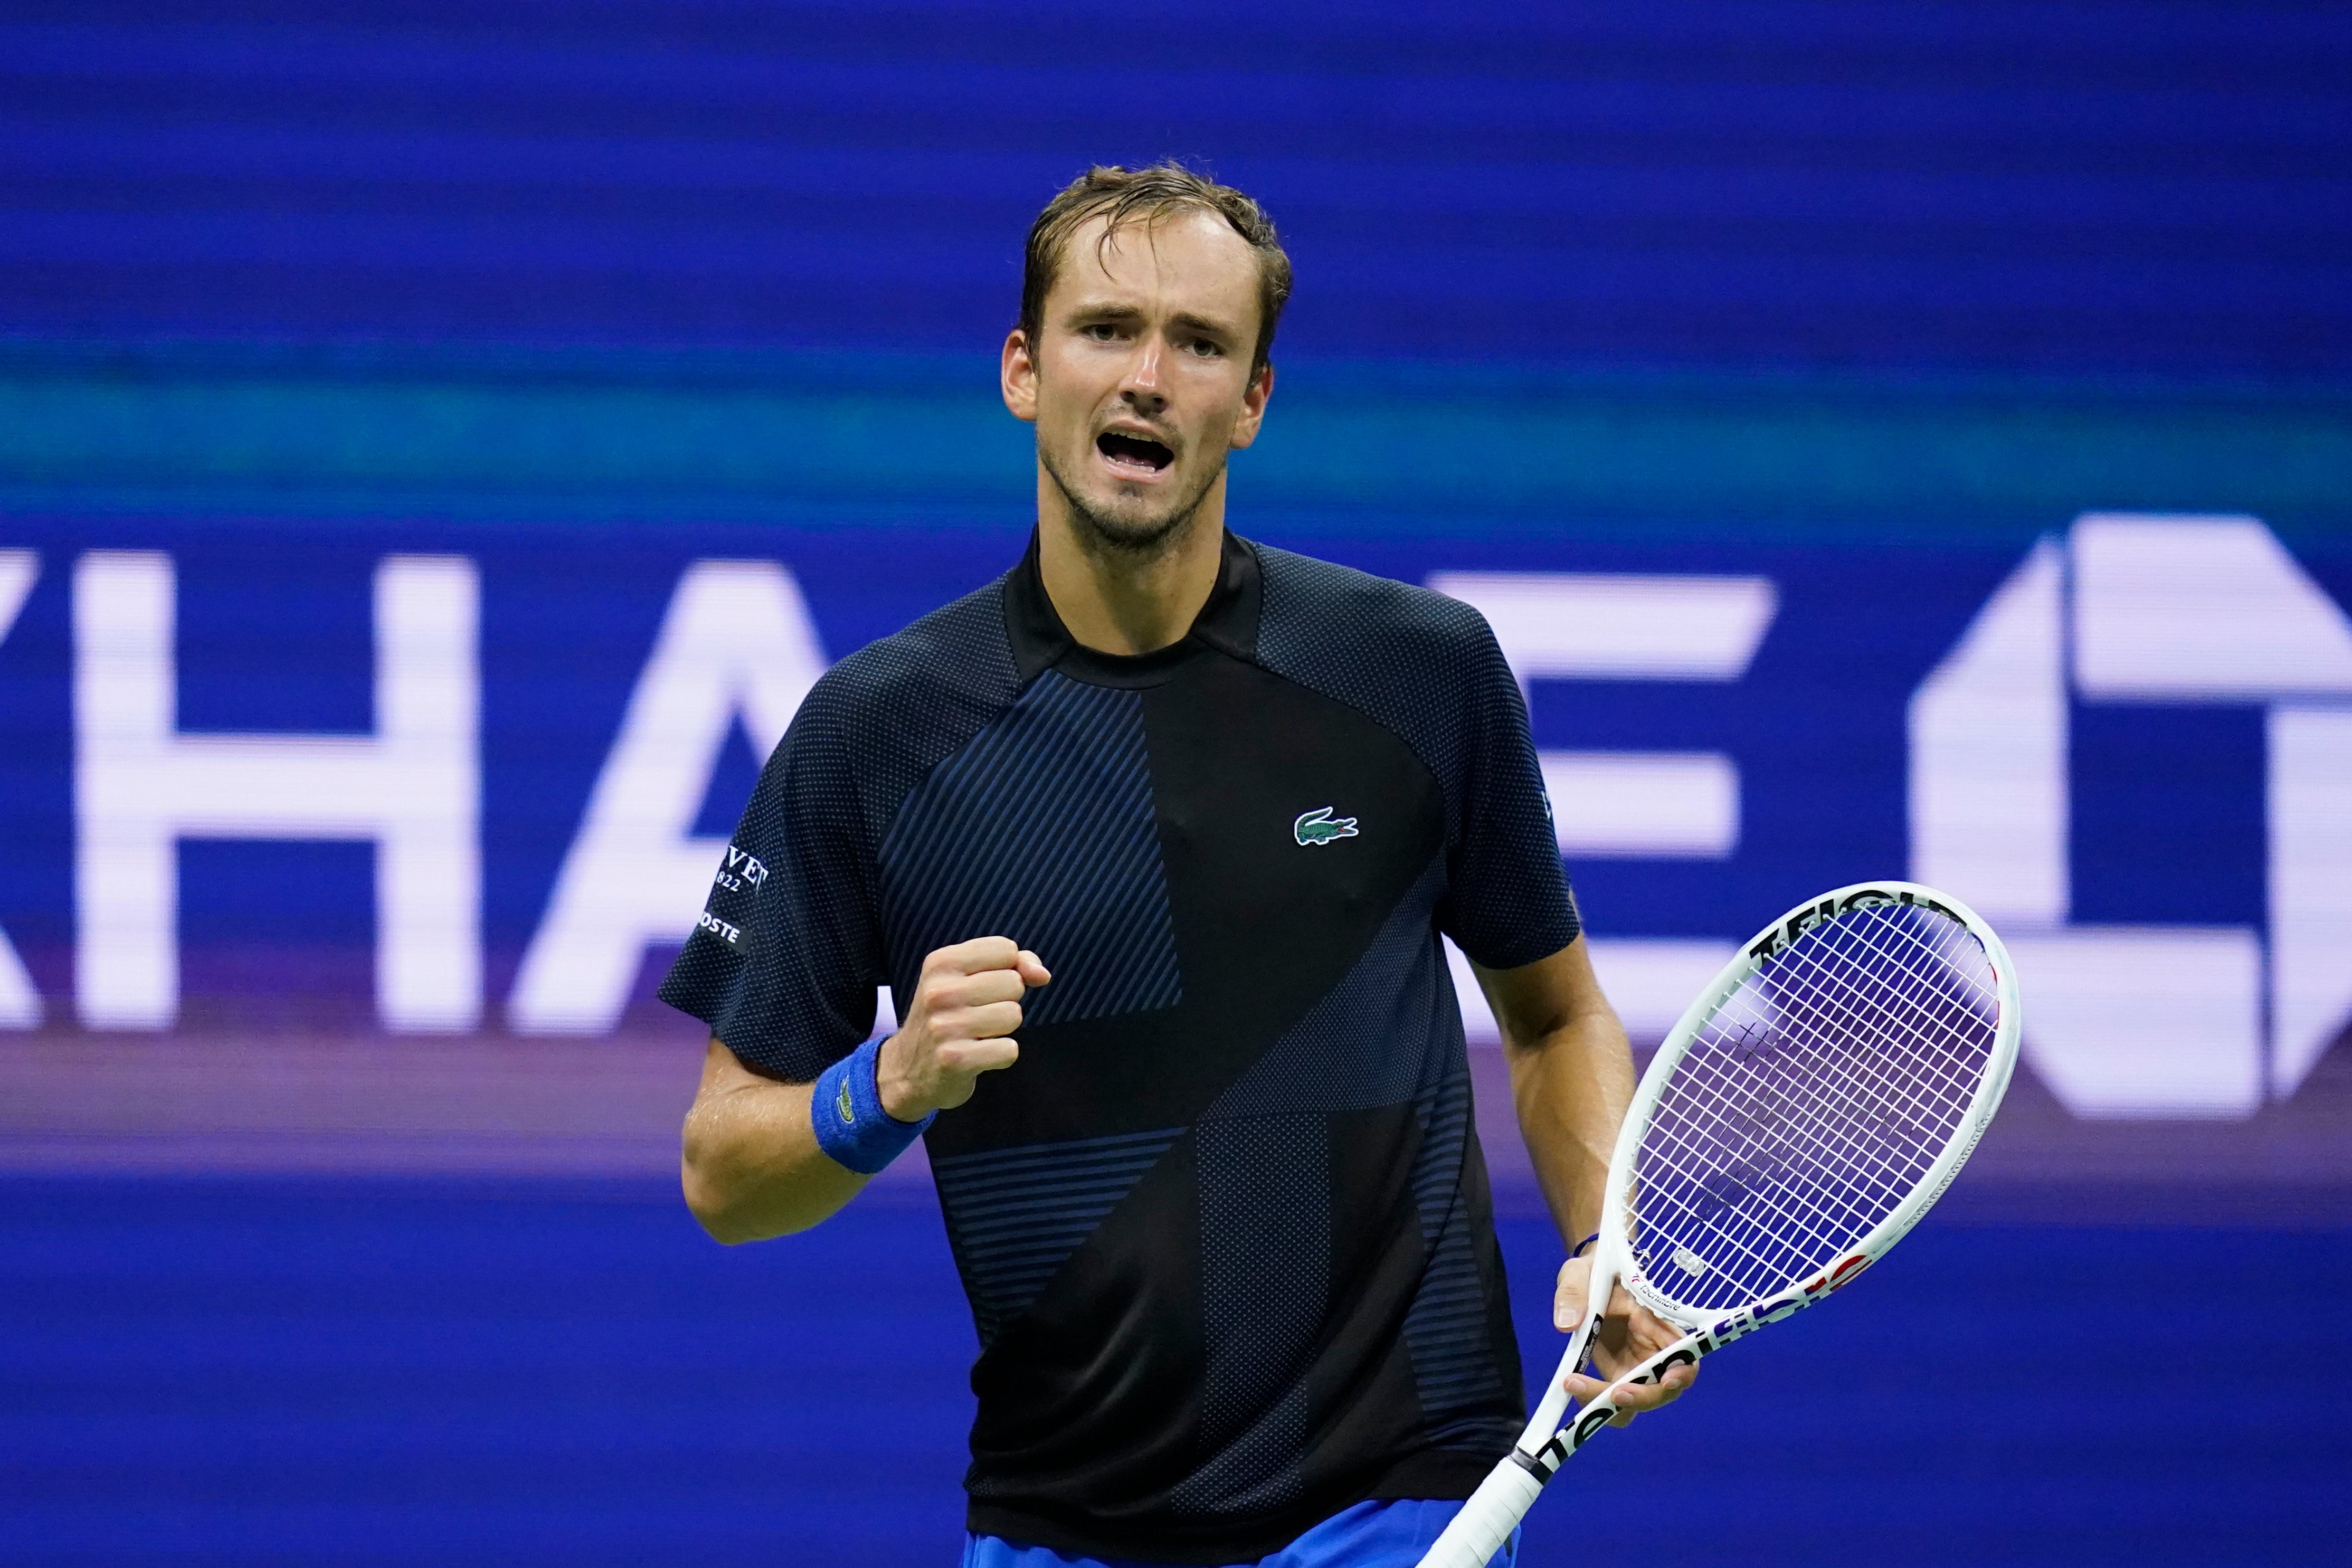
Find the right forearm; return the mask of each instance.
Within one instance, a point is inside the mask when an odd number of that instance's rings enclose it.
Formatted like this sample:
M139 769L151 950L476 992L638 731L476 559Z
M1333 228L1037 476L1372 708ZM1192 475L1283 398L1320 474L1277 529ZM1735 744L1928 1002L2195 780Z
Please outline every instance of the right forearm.
M928 956L901 1028L871 1056L851 1054L862 1072L872 1072L872 1092L840 1079L843 1120L853 1124L848 1140L820 1144L811 1113L814 1085L784 1083L754 1072L715 1035L709 1043L700 1087L684 1129L682 1180L688 1207L713 1238L731 1244L807 1229L842 1208L869 1179L848 1166L878 1171L932 1115L969 1101L979 1074L1003 1070L1018 1059L1018 1044L1009 1037L1023 1017L1018 998L1052 977L1034 954L1003 937L983 937L939 949ZM861 1120L853 1123L852 1098L862 1103Z
M870 1179L846 1169L824 1153L816 1142L809 1113L814 1086L777 1082L745 1073L722 1044L713 1040L703 1088L687 1119L683 1138L682 1181L687 1205L711 1236L730 1245L806 1229L839 1211Z

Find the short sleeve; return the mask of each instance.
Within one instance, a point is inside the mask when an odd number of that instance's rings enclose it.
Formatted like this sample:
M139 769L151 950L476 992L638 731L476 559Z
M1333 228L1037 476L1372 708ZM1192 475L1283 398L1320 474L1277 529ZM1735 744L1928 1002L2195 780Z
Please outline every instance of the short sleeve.
M1521 690L1484 619L1475 617L1462 647L1465 738L1456 838L1451 848L1447 893L1438 913L1441 928L1475 962L1492 970L1516 967L1550 956L1575 939L1581 928L1562 862Z
M761 772L756 789L714 873L711 890L696 928L660 988L660 999L702 1020L739 1058L792 1082L808 1082L855 1048L872 1032L882 968L874 902L872 866L837 679L820 680Z

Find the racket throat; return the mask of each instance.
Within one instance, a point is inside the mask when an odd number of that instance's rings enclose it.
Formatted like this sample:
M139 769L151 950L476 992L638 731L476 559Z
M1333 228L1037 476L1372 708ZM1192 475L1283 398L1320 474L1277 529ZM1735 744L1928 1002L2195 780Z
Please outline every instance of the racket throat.
M1508 1460L1534 1479L1539 1486L1548 1483L1567 1456L1568 1449L1562 1435L1556 1436L1533 1455L1517 1447L1509 1452Z

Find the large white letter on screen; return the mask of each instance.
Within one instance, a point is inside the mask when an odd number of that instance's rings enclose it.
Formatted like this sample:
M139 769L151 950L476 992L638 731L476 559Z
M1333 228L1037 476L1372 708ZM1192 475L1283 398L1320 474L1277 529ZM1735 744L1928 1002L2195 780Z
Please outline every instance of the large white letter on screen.
M1778 608L1775 584L1764 578L1448 571L1431 575L1429 588L1473 605L1486 620L1524 694L1534 679L1727 682L1743 678ZM1546 750L1538 754L1561 851L1572 855L1649 858L1722 858L1734 852L1739 831L1739 777L1735 760L1721 753Z
M509 1022L519 1030L538 1033L600 1033L618 1022L648 945L683 941L702 904L727 843L690 835L721 748L738 715L761 757L772 749L826 663L796 584L787 570L774 562L708 560L694 563L682 577L557 882L549 912L530 945L509 1002Z
M165 1029L176 1019L179 1000L176 841L181 839L373 840L376 846L376 987L379 1019L396 1031L462 1030L476 1026L480 1013L477 584L473 563L460 557L385 557L374 576L374 735L184 735L176 725L175 583L172 559L163 553L99 551L80 558L74 588L78 917L77 995L80 1018L92 1028Z
M2236 1116L2293 1093L2352 1015L2352 622L2257 518L2086 514L2060 539L2040 541L1914 698L1910 712L1913 875L1951 891L2004 926L2024 993L2026 1057L2062 1103L2082 1116ZM2070 923L2068 732L2074 703L2246 704L2267 708L2268 927L2082 926Z
M43 1022L44 1009L37 988L5 932L0 932L0 1028L32 1029ZM34 551L24 549L0 549L0 641L6 638L37 576L39 560Z
M2064 669L2064 554L2057 540L2042 539L1981 611L1957 646L1918 689L1908 709L1911 874L1964 898L1989 921L2053 925L2063 923L2069 912L2068 695Z

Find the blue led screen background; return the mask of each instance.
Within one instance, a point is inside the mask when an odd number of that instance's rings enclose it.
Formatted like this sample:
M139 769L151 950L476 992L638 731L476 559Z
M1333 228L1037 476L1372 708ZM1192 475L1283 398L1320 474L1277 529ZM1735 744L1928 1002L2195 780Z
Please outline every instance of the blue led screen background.
M700 1031L650 999L765 751L824 664L1005 569L1032 517L1030 448L993 387L1029 218L1087 162L1184 156L1263 198L1298 267L1265 438L1234 462L1234 528L1477 602L1520 673L1598 964L1639 1042L1654 1040L1734 942L1806 894L1868 876L1916 875L1973 901L2012 939L2029 1015L2012 1104L1950 1202L1972 1228L1921 1275L1949 1281L2011 1246L2082 1263L2082 1301L2156 1292L2153 1236L2192 1224L2318 1290L2352 1205L2352 20L2328 7L2159 5L1194 6L1182 26L1085 6L415 4L0 6L0 1164L28 1259L101 1245L54 1214L133 1188L171 1216L142 1244L194 1270L214 1234L322 1236L386 1202L422 1251L487 1259L485 1202L583 1239L552 1270L658 1253L712 1292L937 1244L919 1157L835 1237L721 1268L661 1228ZM663 1555L681 1541L772 1551L775 1500L745 1494L684 1535L667 1483L582 1482L636 1522L567 1537L465 1516L432 1458L415 1484L447 1508L384 1552ZM1550 1265L1490 1025L1469 997L1484 1133L1521 1283ZM2023 1509L2053 1561L2189 1551L2256 1504L2251 1479L2195 1521L2102 1533L2056 1500ZM966 1333L942 1256L887 1277L937 1311L910 1329L951 1399ZM909 1559L952 1537L957 1406L939 1406L923 1500L905 1505ZM2244 1472L2287 1485L2334 1431L2312 1403L2251 1437ZM809 1457L832 1416L771 1386L727 1440ZM39 1550L128 1562L162 1539L60 1501ZM267 1508L235 1533L207 1501L184 1527L230 1560L323 1550ZM88 1406L31 1394L5 1446L29 1461ZM104 1499L135 1464L38 1469L42 1497ZM1893 1400L1855 1451L1949 1411ZM478 1448L535 1475L530 1418ZM2139 1418L2105 1395L2067 1406L2084 1432ZM2322 1523L2300 1515L2272 1557L2317 1562ZM1738 1442L1744 1407L1727 1394L1692 1440ZM620 1237L578 1184L632 1195ZM843 1521L808 1561L880 1540ZM807 1333L847 1332L795 1297Z

